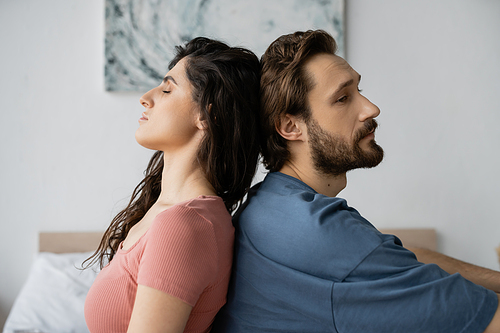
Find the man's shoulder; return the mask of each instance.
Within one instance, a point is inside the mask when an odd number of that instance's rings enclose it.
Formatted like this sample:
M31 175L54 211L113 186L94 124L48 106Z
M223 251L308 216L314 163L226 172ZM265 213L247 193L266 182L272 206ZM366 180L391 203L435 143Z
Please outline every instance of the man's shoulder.
M261 225L267 229L270 225L280 228L282 227L288 229L293 226L292 231L303 232L310 228L314 230L318 229L323 230L339 229L361 226L361 231L378 234L377 230L353 208L348 205L346 199L335 197L329 197L318 193L305 184L294 178L280 173L272 173L267 176L265 180L252 188L247 201L240 211L236 215L235 220L246 227L257 228Z
M344 199L324 196L295 183L281 180L269 182L267 177L264 182L249 195L248 203L235 218L238 242L243 242L250 247L246 251L256 251L266 257L280 264L311 274L322 275L318 270L318 261L324 263L329 262L341 263L343 275L354 267L383 242L383 235L354 209L348 206ZM274 188L278 185L289 188Z

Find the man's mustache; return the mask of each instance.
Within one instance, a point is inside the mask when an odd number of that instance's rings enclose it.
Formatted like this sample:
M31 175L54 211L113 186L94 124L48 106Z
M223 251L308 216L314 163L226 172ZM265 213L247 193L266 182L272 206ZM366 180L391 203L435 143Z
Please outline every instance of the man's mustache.
M367 121L366 121L363 128L361 128L358 132L356 136L355 142L357 143L362 139L372 132L376 130L378 126L378 124L375 119L371 119Z

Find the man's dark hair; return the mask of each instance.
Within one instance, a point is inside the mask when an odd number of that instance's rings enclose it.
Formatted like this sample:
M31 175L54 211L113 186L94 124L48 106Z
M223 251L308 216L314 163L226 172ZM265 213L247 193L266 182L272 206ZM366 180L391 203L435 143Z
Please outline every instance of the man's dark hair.
M337 46L333 37L323 30L310 30L303 32L297 32L279 37L268 48L261 59L261 84L260 88L261 96L261 116L262 138L261 146L264 166L272 172L279 171L290 157L287 142L275 129L280 126L281 117L288 114L300 117L306 121L310 118L310 110L307 99L308 94L312 87L313 83L305 68L306 61L315 55L320 53L335 54Z

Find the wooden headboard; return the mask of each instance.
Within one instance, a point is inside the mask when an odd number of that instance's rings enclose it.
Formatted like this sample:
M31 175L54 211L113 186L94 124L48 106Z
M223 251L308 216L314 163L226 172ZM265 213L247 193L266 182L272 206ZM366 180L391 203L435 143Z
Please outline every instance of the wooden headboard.
M66 233L62 232L43 232L39 234L39 252L65 253L72 252L82 252L95 251L99 245L103 232L70 232ZM381 233L393 234L400 238L406 248L414 247L418 247L437 251L437 239L435 229L381 229Z
M39 235L39 252L65 253L76 252L87 252L96 250L100 242L103 232L41 232Z
M405 248L422 248L437 251L437 234L435 229L429 228L425 229L424 228L420 229L380 229L381 232L385 234L392 234L397 236L402 242Z

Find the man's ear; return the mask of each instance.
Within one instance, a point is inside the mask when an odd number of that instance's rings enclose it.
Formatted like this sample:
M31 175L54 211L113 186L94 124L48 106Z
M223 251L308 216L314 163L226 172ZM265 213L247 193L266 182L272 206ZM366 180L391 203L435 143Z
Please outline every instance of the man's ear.
M304 130L306 126L303 120L298 118L295 116L289 114L285 114L281 119L280 124L276 124L276 130L281 136L287 140L292 141L304 141L305 139Z

